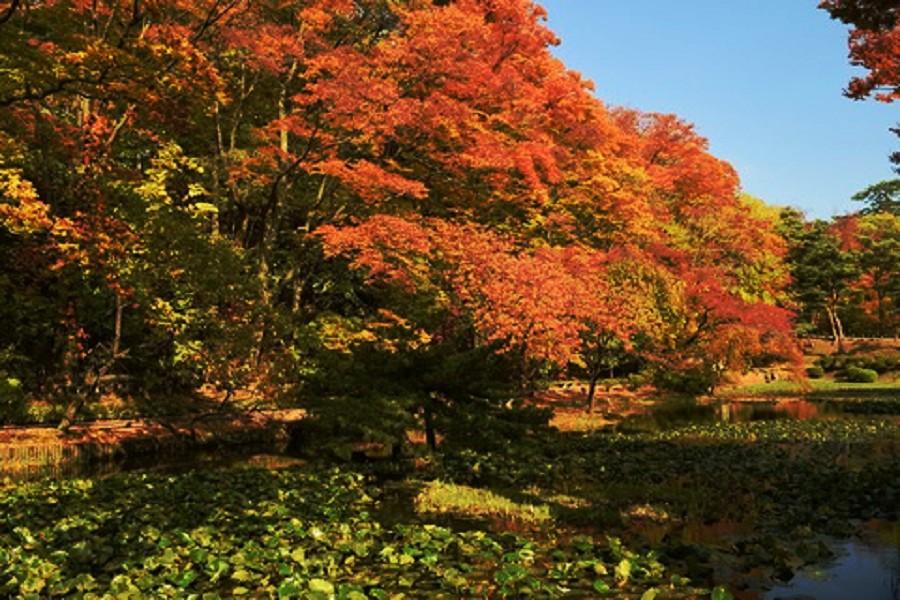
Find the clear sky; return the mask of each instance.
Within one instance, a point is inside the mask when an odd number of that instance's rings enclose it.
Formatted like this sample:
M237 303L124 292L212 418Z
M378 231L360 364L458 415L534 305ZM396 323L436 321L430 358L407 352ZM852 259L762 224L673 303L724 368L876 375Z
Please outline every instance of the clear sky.
M899 143L887 129L900 120L900 105L848 100L841 92L856 69L847 64L846 27L816 8L816 0L539 0L549 13L549 24L563 42L554 52L570 67L595 82L597 96L609 104L629 106L649 112L672 112L694 123L701 134L710 139L712 153L731 162L740 173L744 189L770 203L796 205L812 217L826 217L858 209L860 205L849 200L854 192L893 175L887 156Z

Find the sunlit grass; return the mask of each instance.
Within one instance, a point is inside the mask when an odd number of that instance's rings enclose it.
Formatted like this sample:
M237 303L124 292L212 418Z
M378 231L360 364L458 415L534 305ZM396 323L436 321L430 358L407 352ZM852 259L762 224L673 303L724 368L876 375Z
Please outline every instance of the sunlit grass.
M721 396L773 396L798 395L815 396L842 395L860 393L867 396L878 395L897 397L900 392L900 382L892 375L882 375L877 382L869 383L858 383L840 382L829 379L810 379L805 384L798 382L783 380L766 383L761 383L738 386L722 391Z
M562 432L588 432L597 430L608 426L613 423L600 412L591 413L581 409L559 409L554 412L549 424L553 427Z
M460 516L480 518L489 517L511 518L519 521L531 523L545 522L551 520L549 507L545 505L535 505L516 502L487 490L438 481L430 481L415 499L416 511L421 514L451 514Z

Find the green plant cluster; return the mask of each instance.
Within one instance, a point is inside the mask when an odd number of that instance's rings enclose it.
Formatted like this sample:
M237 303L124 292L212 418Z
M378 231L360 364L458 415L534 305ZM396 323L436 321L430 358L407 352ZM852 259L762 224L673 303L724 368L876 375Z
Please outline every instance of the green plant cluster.
M845 371L850 368L870 369L882 374L900 369L900 353L886 352L868 355L855 355L839 354L824 356L817 360L817 365L827 372L836 372Z
M811 367L806 368L806 374L808 378L813 379L820 379L824 377L825 373L824 369L820 366L816 365Z
M0 423L10 421L18 420L22 415L24 404L24 396L19 379L10 376L4 371L0 370Z
M878 372L872 369L868 369L852 366L840 371L836 374L836 378L852 383L875 383L878 379Z

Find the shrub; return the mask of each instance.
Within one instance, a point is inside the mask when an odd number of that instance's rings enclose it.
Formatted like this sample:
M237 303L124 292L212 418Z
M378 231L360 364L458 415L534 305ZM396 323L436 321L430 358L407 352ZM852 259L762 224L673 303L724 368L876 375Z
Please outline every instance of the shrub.
M840 377L843 381L854 383L875 383L878 379L878 374L875 370L851 366L841 372Z
M836 371L845 371L851 368L857 368L873 370L879 373L883 373L897 369L900 364L897 354L893 353L881 353L869 355L841 355L823 356L815 363L827 372Z
M652 383L652 375L646 371L641 371L627 375L625 382L626 386L631 390L636 390L648 384Z
M874 370L881 374L897 369L900 362L898 355L894 353L880 353L864 357L864 361L857 365L861 367Z
M22 390L20 381L16 378L10 377L4 372L0 371L0 424L14 423L21 419L24 408L24 395Z
M806 368L806 375L811 379L819 379L823 377L825 372L823 368L819 366L814 366Z
M835 370L835 357L831 355L823 356L817 360L817 365L824 371L829 372Z
M680 393L695 395L710 393L718 381L718 376L710 369L698 367L683 371L669 371L661 370L655 373L654 382L659 389Z

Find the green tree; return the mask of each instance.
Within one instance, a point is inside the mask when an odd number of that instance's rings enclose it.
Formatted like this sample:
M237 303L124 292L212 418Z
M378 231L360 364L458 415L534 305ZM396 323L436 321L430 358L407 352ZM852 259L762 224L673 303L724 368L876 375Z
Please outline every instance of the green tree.
M841 241L827 222L819 220L805 223L801 214L793 209L782 212L780 229L790 245L788 256L792 280L791 289L794 300L799 304L801 317L809 324L815 327L824 313L829 330L837 346L842 349L845 334L839 311L851 299L852 285L859 275L858 262L853 252L842 250Z
M856 201L864 202L867 206L860 211L862 214L883 213L890 213L896 216L900 216L900 178L896 179L886 180L870 186L854 195L852 199Z
M900 300L900 214L882 212L863 216L858 224L858 238L861 248L859 254L859 264L862 275L862 286L866 291L870 290L875 297L879 334L884 335L896 335L897 307Z

